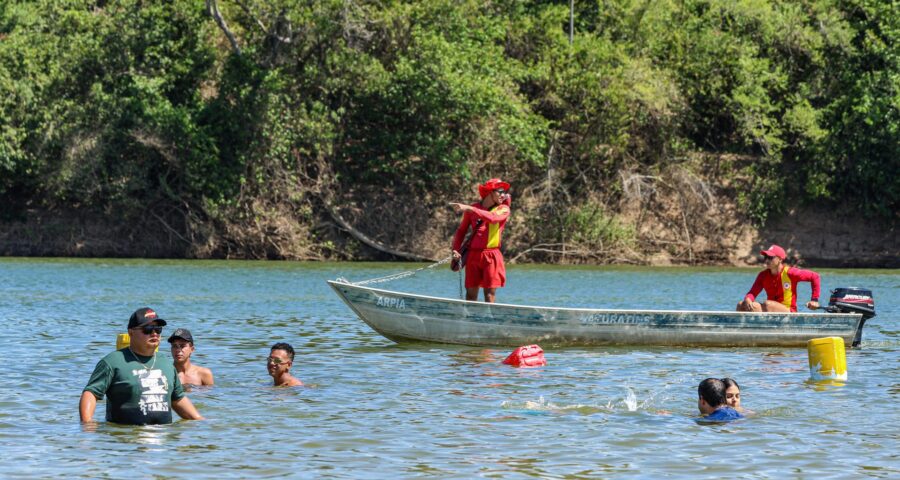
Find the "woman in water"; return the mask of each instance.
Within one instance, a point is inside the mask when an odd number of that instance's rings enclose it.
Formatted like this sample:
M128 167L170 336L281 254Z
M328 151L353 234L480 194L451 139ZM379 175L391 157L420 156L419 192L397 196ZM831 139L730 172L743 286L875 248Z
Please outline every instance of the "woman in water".
M740 387L734 379L730 378L724 378L721 380L725 383L726 389L725 395L727 405L741 413L748 413L741 406L741 400Z

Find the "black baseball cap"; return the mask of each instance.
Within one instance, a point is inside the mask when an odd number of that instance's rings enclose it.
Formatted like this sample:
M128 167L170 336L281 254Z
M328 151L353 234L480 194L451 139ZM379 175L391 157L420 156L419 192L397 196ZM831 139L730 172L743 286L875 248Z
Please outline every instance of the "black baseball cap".
M170 343L179 338L189 342L192 344L194 343L192 336L189 330L182 328L178 328L171 334L167 341Z
M143 307L135 311L131 316L129 320L128 327L129 329L143 326L152 322L157 322L157 325L164 326L168 323L159 317L155 311L148 307Z

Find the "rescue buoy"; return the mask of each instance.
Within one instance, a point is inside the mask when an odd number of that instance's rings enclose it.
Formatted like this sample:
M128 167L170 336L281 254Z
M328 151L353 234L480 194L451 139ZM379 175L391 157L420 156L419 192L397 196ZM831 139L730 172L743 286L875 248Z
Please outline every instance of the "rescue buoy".
M808 350L808 356L810 371L810 377L813 381L830 380L847 380L848 376L847 372L845 348L842 337L824 337L809 340L807 344Z
M516 367L533 367L544 366L547 364L544 356L543 350L536 344L534 345L521 346L515 349L502 363Z

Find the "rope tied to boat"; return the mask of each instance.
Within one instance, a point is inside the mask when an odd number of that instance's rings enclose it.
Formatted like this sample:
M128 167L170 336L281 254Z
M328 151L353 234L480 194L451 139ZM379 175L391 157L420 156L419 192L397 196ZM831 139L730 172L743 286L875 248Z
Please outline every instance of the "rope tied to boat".
M450 262L453 257L451 255L434 263L417 269L400 272L382 277L354 282L352 282L343 277L336 278L336 281L354 285L363 285L380 283L384 283L396 280L413 276L424 270L431 269Z

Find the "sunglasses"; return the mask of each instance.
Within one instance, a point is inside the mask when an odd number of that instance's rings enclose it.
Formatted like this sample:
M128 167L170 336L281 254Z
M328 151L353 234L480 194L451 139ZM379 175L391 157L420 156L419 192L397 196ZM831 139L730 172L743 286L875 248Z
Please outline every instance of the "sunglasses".
M503 195L506 194L506 191L502 189L498 189L493 191L499 194L499 195Z
M149 326L137 327L135 328L141 330L143 334L148 335L153 334L151 333L161 334L163 329L163 326L155 326L147 325Z
M279 358L275 357L269 357L266 359L267 363L271 363L275 365L280 365L285 364L290 362L290 360L283 360Z

